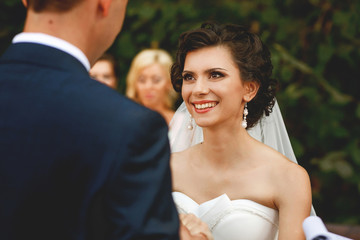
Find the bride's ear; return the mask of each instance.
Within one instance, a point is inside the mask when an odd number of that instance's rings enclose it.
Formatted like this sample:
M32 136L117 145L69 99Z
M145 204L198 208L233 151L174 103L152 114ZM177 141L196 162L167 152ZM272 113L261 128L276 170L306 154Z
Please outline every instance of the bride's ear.
M27 8L27 4L28 6L27 1L28 0L22 0L22 2L25 7L26 8Z
M257 82L253 81L249 81L244 83L245 93L243 97L243 99L247 102L251 101L256 95L259 89L259 84Z

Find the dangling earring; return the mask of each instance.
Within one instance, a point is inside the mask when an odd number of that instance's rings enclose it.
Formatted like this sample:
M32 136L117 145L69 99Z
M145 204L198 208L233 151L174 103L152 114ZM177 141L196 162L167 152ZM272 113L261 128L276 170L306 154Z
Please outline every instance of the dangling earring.
M245 116L243 116L242 127L246 129L247 125L247 120L246 119L248 114L247 103L245 103L243 115Z
M193 130L193 119L191 113L190 116L189 125L187 126L188 130Z

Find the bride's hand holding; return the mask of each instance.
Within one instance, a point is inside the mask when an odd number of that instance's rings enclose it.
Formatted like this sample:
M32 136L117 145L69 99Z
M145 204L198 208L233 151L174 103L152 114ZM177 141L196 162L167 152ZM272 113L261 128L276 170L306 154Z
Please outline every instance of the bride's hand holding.
M192 214L181 214L179 215L180 221L180 239L183 240L214 240L214 239L210 230L207 224L200 220L199 218Z

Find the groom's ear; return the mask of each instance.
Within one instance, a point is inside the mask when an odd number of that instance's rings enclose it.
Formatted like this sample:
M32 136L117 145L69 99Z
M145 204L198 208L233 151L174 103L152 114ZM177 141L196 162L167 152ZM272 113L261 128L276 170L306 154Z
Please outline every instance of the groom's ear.
M112 0L99 0L98 7L99 5L99 9L103 17L104 16L106 17L108 14L109 10Z
M22 0L22 2L25 7L26 9L28 5L27 0Z
M256 95L259 89L259 84L255 81L246 81L248 82L244 82L245 93L243 97L243 99L247 102L251 101Z

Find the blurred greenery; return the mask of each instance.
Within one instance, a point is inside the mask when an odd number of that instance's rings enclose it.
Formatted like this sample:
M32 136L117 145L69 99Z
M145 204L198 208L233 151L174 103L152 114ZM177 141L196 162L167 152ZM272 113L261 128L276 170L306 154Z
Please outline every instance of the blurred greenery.
M213 20L222 23L231 22L247 26L254 32L258 33L271 50L274 67L274 77L278 78L281 84L278 99L297 158L301 165L307 169L312 180L313 196L313 203L318 215L326 222L353 224L360 224L360 90L360 13L360 1L342 0L215 0L130 0L123 30L109 50L119 61L121 83L118 91L124 93L126 74L132 59L143 48L157 47L166 49L174 56L177 46L178 36L184 31L198 27L205 21ZM25 13L20 0L3 0L0 4L0 48L1 54L10 43L13 36L22 29Z

